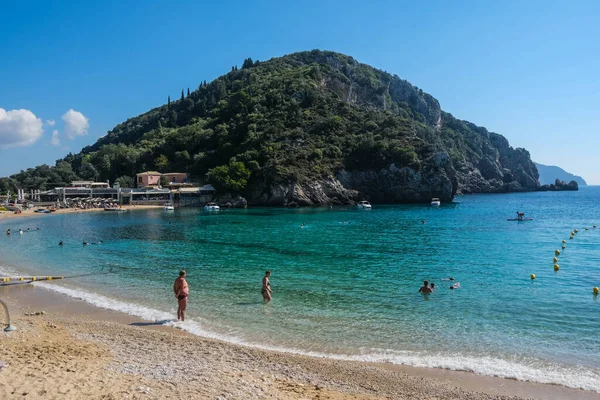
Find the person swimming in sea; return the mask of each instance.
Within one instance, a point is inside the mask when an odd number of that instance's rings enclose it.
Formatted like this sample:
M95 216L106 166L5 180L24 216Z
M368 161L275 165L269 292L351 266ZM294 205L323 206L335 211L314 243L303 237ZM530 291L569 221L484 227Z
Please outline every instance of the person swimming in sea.
M84 241L83 242L84 247L85 246L89 244L88 242Z
M22 229L19 229L19 234L22 235L23 233Z
M178 305L177 316L178 320L185 321L185 313L187 306L188 297L189 291L189 286L185 278L187 274L185 270L180 270L179 276L174 283L173 290L178 301Z
M419 290L420 293L432 293L432 289L429 285L429 281L425 280L423 285Z
M63 241L62 240L58 242L60 243L57 245L62 246L63 246Z
M430 285L430 289L431 287L432 292L435 291L435 283L431 282Z
M9 228L6 233L7 235L11 235L11 229Z
M272 298L272 291L270 285L269 278L271 275L271 271L267 270L264 277L263 276L262 284L261 293L265 302L269 302Z
M301 225L301 228L304 228L305 226L305 225L303 222Z

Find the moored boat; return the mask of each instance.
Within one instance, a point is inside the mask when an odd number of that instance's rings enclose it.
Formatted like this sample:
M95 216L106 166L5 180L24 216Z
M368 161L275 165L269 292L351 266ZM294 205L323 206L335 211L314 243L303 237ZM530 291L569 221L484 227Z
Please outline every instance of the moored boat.
M359 209L371 209L372 207L368 201L364 200L363 201L359 201L356 206Z
M204 210L207 211L219 211L220 209L220 208L217 204L213 202L209 202L204 206Z
M441 202L439 198L432 198L431 202L431 206L440 206L441 204Z
M104 206L104 211L120 212L124 212L127 211L126 209L121 206L116 206L118 207L112 206L110 207L106 206L105 208Z

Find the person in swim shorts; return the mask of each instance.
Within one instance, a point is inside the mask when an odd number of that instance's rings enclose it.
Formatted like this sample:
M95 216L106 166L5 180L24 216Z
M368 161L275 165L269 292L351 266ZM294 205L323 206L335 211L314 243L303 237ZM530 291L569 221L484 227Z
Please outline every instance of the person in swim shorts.
M272 292L270 285L269 278L271 274L271 271L267 270L264 277L263 276L261 293L263 297L263 298L266 302L270 301L272 298L271 294Z
M186 271L182 269L179 273L179 277L175 280L173 288L175 295L178 300L178 309L177 314L178 320L185 321L185 312L187 305L187 300L189 291L189 287L187 282L185 278L186 276Z

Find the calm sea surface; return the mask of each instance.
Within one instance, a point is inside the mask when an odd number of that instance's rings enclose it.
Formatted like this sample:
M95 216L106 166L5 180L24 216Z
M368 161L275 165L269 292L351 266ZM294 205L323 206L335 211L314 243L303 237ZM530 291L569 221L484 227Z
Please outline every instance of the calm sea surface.
M111 309L156 320L199 334L260 347L342 358L450 368L600 391L600 299L592 295L593 286L600 286L600 229L592 226L600 223L600 187L585 187L577 192L458 196L454 202L435 209L425 205L387 206L375 205L372 211L350 208L279 209L263 208L208 213L199 209L157 210L40 216L0 222L0 262L5 273L27 273L45 275L91 275L39 284ZM173 322L177 304L172 293L172 283L181 268L187 269L190 288L188 322ZM259 292L265 269L272 270L273 302L264 305ZM437 290L427 297L417 292L424 279L436 282ZM553 272L554 249L560 249L564 238L567 246L559 258L560 272ZM534 221L509 222L519 209ZM460 290L448 289L453 282L460 282ZM16 231L30 227L32 231L19 236ZM568 236L574 229L580 230L571 241ZM104 244L83 246L83 240ZM11 227L13 236L3 235Z

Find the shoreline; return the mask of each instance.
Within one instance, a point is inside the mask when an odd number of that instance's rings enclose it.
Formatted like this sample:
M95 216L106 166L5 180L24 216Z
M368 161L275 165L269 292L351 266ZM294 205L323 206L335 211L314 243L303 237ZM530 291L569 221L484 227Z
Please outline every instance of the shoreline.
M368 399L391 398L487 399L524 398L547 399L597 399L598 393L559 386L479 375L467 372L355 361L348 361L307 356L255 348L199 336L156 322L150 322L121 312L103 309L88 303L42 287L28 284L0 286L0 296L9 306L13 323L18 330L4 336L0 345L5 350L27 342L27 337L37 337L46 342L52 342L56 331L64 332L61 346L72 347L99 348L106 362L103 369L90 372L92 382L99 376L106 378L107 373L116 383L111 388L122 388L123 382L130 384L132 380L148 389L148 393L130 387L119 395L136 393L142 398L162 398L172 393L176 386L178 395L194 398L218 397L229 398L267 398L266 393L275 392L274 398L313 398L317 393L327 399ZM20 369L26 367L15 348L2 357L10 366L0 371L0 392L11 385L7 378L17 379ZM74 378L67 372L53 379L64 385L73 385ZM24 316L24 312L34 312L44 310L46 315ZM177 368L183 359L190 374ZM85 392L75 390L70 398L80 398ZM194 380L195 374L204 378ZM165 353L171 359L165 362ZM44 389L51 396L52 390Z
M68 208L66 209L60 209L54 212L50 213L37 213L32 209L24 210L21 214L16 214L12 211L0 211L0 220L16 219L23 218L33 217L37 216L40 217L44 217L53 215L86 213L104 211L104 209L102 208L78 209L80 208ZM138 205L134 206L130 206L124 207L127 211L151 209L163 208L163 206L151 205Z

